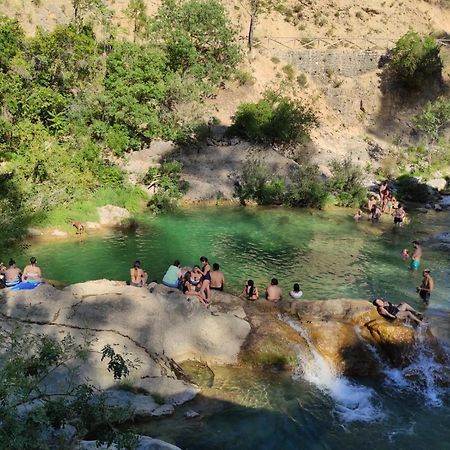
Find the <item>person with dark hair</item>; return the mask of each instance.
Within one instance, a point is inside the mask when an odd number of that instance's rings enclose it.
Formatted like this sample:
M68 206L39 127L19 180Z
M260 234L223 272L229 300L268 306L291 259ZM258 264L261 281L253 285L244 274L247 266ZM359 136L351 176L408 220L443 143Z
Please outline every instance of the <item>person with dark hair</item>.
M276 303L281 300L282 294L282 290L278 285L278 281L276 278L272 278L271 283L271 285L267 287L266 292L266 300Z
M17 285L21 282L21 278L22 272L16 265L16 262L12 259L11 258L9 262L9 266L5 271L5 286L8 287L12 287Z
M379 206L375 204L370 211L370 217L369 219L373 221L377 221L380 220L382 212Z
M248 280L240 296L244 296L250 301L254 301L258 300L259 296L259 293L257 288L252 279Z
M421 286L417 287L416 289L424 303L428 306L431 294L431 293L434 287L434 283L433 279L431 275L430 269L425 269L423 272L423 277L422 281Z
M37 265L37 261L35 257L31 257L30 260L30 264L24 267L22 278L25 281L38 283L42 282L42 275L40 267Z
M295 299L299 299L303 296L303 292L300 289L300 285L297 283L296 282L293 286L293 290L290 291L289 294L291 298Z
M146 284L148 278L148 274L141 268L141 262L138 260L136 260L133 265L133 266L130 270L130 279L131 277L130 285L136 287L144 287Z
M201 291L199 292L196 291L194 286L191 283L191 279L192 275L190 271L187 271L184 276L183 279L182 284L182 288L183 294L184 294L189 297L191 296L198 297L200 302L205 305L209 305L209 303L207 299L206 299Z
M422 255L422 250L421 243L417 240L412 241L412 242L414 250L411 256L412 261L411 262L410 268L413 270L417 270L420 268L420 264Z
M371 303L376 307L379 314L383 317L389 320L399 319L400 320L407 320L409 319L419 324L424 322L420 319L423 317L422 314L414 310L411 306L406 303L401 303L397 305L393 305L392 303L379 298L377 298Z
M218 263L214 263L213 266L213 270L211 273L211 282L210 287L212 288L210 289L223 291L224 287L224 283L225 281L223 272L220 271L220 267Z
M394 225L397 226L402 226L406 217L406 213L402 205L400 204L397 205L399 206L395 209L394 216Z
M168 287L174 288L178 288L180 285L182 280L182 276L180 268L181 265L179 260L175 260L173 264L168 268L163 278L162 283L164 285Z
M211 268L208 260L209 259L204 256L200 256L200 261L202 265L202 267L200 271L202 275L202 280L201 285L200 292L203 292L205 297L209 300L211 296L210 290L211 278Z

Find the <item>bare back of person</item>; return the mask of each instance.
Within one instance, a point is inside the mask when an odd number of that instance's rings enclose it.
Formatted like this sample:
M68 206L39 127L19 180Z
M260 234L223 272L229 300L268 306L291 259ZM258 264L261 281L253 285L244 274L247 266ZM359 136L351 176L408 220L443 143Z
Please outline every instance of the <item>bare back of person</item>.
M225 281L223 272L217 270L213 270L211 273L211 288L214 289L219 290L223 290L224 282Z
M277 285L270 285L266 290L266 300L273 302L277 302L281 300L282 294L282 289Z
M23 273L23 279L27 281L31 281L38 282L42 281L42 275L40 267L35 264L30 264L26 266L25 267Z

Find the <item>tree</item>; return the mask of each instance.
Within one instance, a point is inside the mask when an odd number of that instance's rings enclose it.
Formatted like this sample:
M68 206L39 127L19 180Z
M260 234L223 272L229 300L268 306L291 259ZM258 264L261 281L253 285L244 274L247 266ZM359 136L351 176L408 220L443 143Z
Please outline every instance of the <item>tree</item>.
M71 0L72 5L74 13L74 22L78 29L83 27L85 19L88 14L98 14L102 15L106 13L108 9L106 5L104 0Z
M443 65L440 53L440 47L437 41L431 36L427 36L423 38L416 32L410 31L399 39L392 51L389 67L394 73L397 78L408 88L416 88L421 87L424 83L432 78L440 77Z
M80 439L87 433L96 430L100 433L99 443L117 443L120 448L136 448L137 437L128 432L123 433L118 431L114 424L130 418L130 411L126 408L113 408L107 406L103 397L92 385L79 382L80 376L78 366L80 362L86 360L91 344L87 338L79 342L68 333L60 339L44 334L36 334L19 325L8 324L0 329L0 447L9 450L40 450L46 448L69 448L71 439ZM117 380L127 376L129 365L133 366L135 362L123 358L120 354L116 354L110 345L106 345L101 352L101 361L106 360L107 369ZM57 371L64 372L64 387L52 388L51 378ZM68 425L73 427L75 436L64 434L64 428Z
M11 19L0 16L0 69L6 70L8 68L10 60L21 50L23 46L24 34L23 30L19 23L16 19Z
M125 11L125 13L129 19L133 21L133 42L136 42L137 38L141 38L145 37L148 33L149 22L149 18L146 12L146 8L144 0L130 0L130 1Z
M413 120L418 129L424 133L430 141L432 143L436 143L443 132L450 124L450 98L440 97L432 102L428 102L421 114L417 115Z

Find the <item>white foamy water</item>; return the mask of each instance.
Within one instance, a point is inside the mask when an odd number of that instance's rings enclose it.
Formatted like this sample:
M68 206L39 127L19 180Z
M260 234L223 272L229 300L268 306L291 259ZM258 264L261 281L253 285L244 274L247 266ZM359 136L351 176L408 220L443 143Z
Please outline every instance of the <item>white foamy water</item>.
M381 420L384 416L381 407L374 390L368 387L355 384L345 377L336 373L332 367L328 362L316 349L312 343L306 331L296 322L292 320L285 320L286 323L303 337L307 343L309 351L298 350L299 366L293 378L301 378L313 384L323 392L330 396L335 403L335 411L339 419L345 423L349 423L358 421L363 422L371 422Z
M446 390L439 385L439 379L445 368L442 364L436 361L435 355L433 349L429 348L425 339L425 330L418 329L419 333L416 343L418 354L417 358L409 365L402 369L398 369L385 367L384 372L386 376L386 384L393 386L398 390L414 392L415 394L423 397L427 405L431 407L441 407L443 404L443 398Z

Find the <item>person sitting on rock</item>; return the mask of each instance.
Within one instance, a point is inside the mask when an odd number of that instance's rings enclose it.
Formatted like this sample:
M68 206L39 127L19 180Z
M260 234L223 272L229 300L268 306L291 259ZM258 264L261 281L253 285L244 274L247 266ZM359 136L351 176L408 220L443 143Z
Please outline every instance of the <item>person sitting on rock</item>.
M173 264L168 268L163 278L162 283L164 285L168 287L174 288L178 288L180 285L182 280L182 276L180 268L180 264L181 265L179 260L175 260Z
M266 292L266 300L271 302L276 303L280 301L282 296L282 290L278 285L278 280L274 277L271 281L271 285L267 287Z
M250 301L254 301L258 300L259 296L259 293L257 288L252 279L248 280L240 296L244 296Z
M303 296L303 292L300 289L300 287L298 283L295 283L293 286L293 290L290 291L289 294L291 298L295 299L299 299Z
M37 264L37 260L35 257L31 257L30 260L30 264L24 267L22 278L25 281L29 282L40 283L42 282L42 275L40 267Z
M16 262L12 259L10 259L9 263L9 267L5 270L4 275L5 273L5 286L7 287L11 287L15 286L21 282L21 278L22 272L16 265Z
M192 276L191 272L187 271L184 276L182 284L182 290L185 295L189 297L198 297L201 303L207 305L209 305L209 303L205 297L202 292L197 292L191 282Z
M224 273L220 271L220 267L218 263L214 263L213 266L213 270L211 273L211 281L210 285L211 289L223 291L224 287L225 278L224 277Z
M143 287L145 286L147 281L148 275L141 267L141 263L139 260L135 260L133 267L130 270L130 279L131 277L130 285L132 286L139 287Z
M389 320L399 319L400 320L411 320L419 324L423 324L422 318L422 314L414 310L411 306L406 303L401 303L397 305L393 305L392 303L379 298L378 298L373 301L373 305L377 308L378 313L383 317Z

